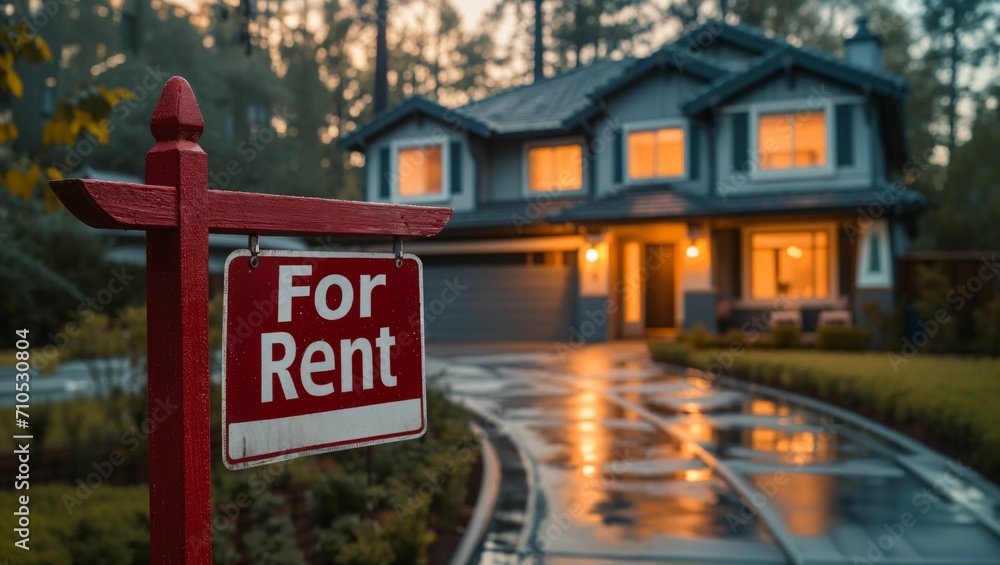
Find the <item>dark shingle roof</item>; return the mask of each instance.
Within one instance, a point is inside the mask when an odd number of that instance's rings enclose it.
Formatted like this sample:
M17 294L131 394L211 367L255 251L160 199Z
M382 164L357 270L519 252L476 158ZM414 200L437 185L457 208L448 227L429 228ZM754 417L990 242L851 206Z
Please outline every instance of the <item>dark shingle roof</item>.
M551 214L546 219L551 222L566 221L623 221L677 219L752 214L769 214L853 211L860 207L864 208L878 201L877 196L885 197L887 185L880 188L849 191L838 190L764 194L719 196L703 196L660 187L645 189L631 189ZM904 188L894 199L893 209L902 213L911 213L926 208L927 202L923 195Z
M456 111L483 123L499 134L518 132L557 130L563 128L566 120L592 104L591 93L620 75L636 60L630 57L619 60L603 59L574 69L568 72L504 91L458 108Z
M698 114L747 88L788 65L795 65L805 69L895 100L902 97L906 89L905 81L884 71L857 66L817 49L793 46L784 40L766 35L763 30L747 25L732 25L710 20L645 59L601 59L559 75L509 89L457 108L449 109L419 96L413 97L346 136L340 143L343 147L358 149L363 146L364 140L379 133L413 113L421 113L439 120L453 128L468 131L482 137L567 132L600 112L599 100L656 68L671 67L711 82L690 99L684 110L690 114ZM703 49L707 42L719 40L756 54L750 65L723 67Z
M352 149L360 148L364 140L371 137L392 126L403 118L415 114L422 114L436 119L456 129L470 131L482 136L489 136L491 132L487 126L470 117L431 101L421 95L415 95L389 110L380 114L370 121L342 138L339 143L341 147Z
M903 79L887 73L859 67L825 54L819 56L817 50L787 46L775 48L742 72L728 74L717 79L701 90L693 94L684 106L685 113L698 114L724 102L734 96L757 84L764 78L793 66L848 84L870 90L876 94L892 98L900 98L905 95L907 84Z
M455 212L446 229L450 230L461 229L492 228L501 228L508 227L520 230L527 226L537 224L544 224L546 217L580 204L583 200L579 198L556 198L544 196L536 199L528 198L514 201L481 203L476 210Z

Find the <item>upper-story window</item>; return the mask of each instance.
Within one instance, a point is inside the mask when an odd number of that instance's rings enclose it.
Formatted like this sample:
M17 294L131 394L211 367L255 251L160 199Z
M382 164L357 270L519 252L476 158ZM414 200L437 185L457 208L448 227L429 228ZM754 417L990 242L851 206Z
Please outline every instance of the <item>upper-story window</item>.
M396 175L398 196L406 198L411 198L431 196L441 196L444 192L443 161L444 147L440 144L428 144L430 145L402 146L397 149L396 161L397 165Z
M644 179L678 177L685 175L685 140L684 129L680 127L665 127L667 128L633 130L628 133L628 174L630 179Z
M757 143L761 170L777 170L824 167L827 163L827 137L826 114L822 109L817 111L760 114L758 118L758 136Z
M583 155L582 146L578 143L568 143L566 144L536 146L528 148L528 167L527 184L529 192L574 191L583 189Z

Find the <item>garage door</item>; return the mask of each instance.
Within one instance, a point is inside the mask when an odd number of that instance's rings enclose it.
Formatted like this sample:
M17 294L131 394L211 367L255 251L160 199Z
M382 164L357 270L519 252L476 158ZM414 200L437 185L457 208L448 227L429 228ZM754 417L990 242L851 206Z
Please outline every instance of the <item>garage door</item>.
M570 329L573 324L576 298L576 266L574 253L558 257L558 261L551 261L551 253L540 258L532 257L544 254L513 254L505 257L489 256L459 260L424 256L424 283L425 328L427 339L433 341L560 341L568 339Z

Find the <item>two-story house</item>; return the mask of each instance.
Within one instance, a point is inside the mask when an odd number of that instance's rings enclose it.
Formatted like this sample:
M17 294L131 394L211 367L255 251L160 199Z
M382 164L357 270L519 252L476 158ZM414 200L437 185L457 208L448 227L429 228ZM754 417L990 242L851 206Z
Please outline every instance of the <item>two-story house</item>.
M366 199L373 201L451 206L456 214L444 232L433 240L406 244L424 260L428 337L441 340L600 340L662 334L702 324L710 330L766 328L773 311L791 312L806 331L814 330L824 311L838 311L862 325L867 302L891 308L894 291L894 258L906 252L916 216L926 203L920 196L890 181L903 171L908 157L902 112L907 83L882 70L881 43L860 18L857 31L846 41L844 59L771 37L754 27L708 22L644 59L602 60L450 110L419 96L411 98L345 136L343 146L365 154Z

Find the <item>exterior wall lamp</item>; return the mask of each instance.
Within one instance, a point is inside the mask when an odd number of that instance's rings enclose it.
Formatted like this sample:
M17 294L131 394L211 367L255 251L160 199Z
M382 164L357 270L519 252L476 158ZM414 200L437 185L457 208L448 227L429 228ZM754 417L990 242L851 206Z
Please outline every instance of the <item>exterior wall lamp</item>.
M701 234L701 230L699 225L694 223L688 223L688 234L689 244L686 249L685 253L688 258L694 259L700 257L700 251L698 244Z

